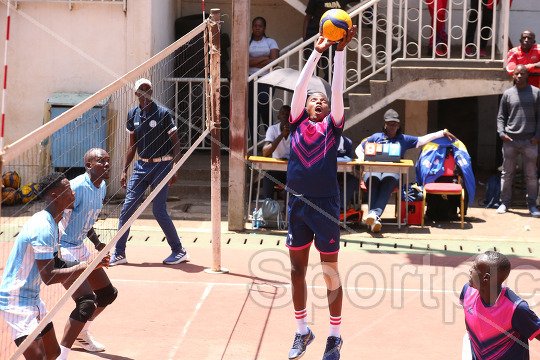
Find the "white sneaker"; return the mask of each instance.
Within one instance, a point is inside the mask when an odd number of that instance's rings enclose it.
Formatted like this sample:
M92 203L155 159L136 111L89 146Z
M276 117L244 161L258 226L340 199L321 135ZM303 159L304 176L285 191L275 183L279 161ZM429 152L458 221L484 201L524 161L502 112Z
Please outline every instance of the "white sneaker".
M496 213L499 214L503 214L507 212L507 206L504 204L502 204L497 208Z
M366 225L370 227L372 227L378 217L375 213L374 211L369 211L369 212L363 220Z
M381 231L382 225L380 219L376 219L372 226L371 227L371 231L376 233Z
M80 333L75 342L75 344L81 347L85 350L91 352L100 352L105 350L105 346L95 341L91 335L88 331L85 331Z

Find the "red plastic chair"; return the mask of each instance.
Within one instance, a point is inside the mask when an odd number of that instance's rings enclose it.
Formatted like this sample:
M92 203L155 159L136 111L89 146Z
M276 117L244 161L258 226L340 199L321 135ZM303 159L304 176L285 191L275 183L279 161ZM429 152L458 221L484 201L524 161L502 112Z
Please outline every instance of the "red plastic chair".
M464 206L465 196L464 189L461 184L461 179L458 175L458 183L431 182L433 183L424 184L422 206L422 215L421 226L424 227L425 203L427 194L446 195L451 195L460 196L460 204L461 226L462 230L464 227ZM452 153L448 153L443 165L444 171L443 177L446 176L455 177L454 171L455 169L455 160Z

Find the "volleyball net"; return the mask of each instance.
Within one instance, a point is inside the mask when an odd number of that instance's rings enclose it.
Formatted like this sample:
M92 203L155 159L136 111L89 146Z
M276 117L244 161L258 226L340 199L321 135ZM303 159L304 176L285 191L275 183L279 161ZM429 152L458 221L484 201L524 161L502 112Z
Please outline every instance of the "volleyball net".
M2 166L3 184L0 224L0 274L6 270L6 263L21 230L33 215L44 208L44 202L35 197L39 190L36 184L42 176L54 171L64 172L69 179L85 173L83 156L90 148L101 148L106 150L110 157L110 177L107 183L107 193L102 210L94 226L101 242L107 246L99 253L90 242L85 242L93 260L67 291L61 284L41 286L40 297L46 305L48 313L34 330L18 348L14 344L11 333L4 319L0 320L0 359L17 359L48 323L54 319L63 325L67 319L55 319L57 312L63 306L73 307L74 303L69 298L109 251L113 250L117 241L148 206L152 200L178 170L195 149L209 144L209 133L220 124L219 100L215 100L215 94L223 93L215 88L220 86L219 49L215 49L216 39L219 35L219 11L176 42L101 90L89 95L56 94L50 98L46 106L44 125L4 148L0 153ZM135 81L142 78L150 79L152 86L152 101L169 109L174 119L183 155L161 182L152 191L148 190L144 201L122 228L118 230L118 220L125 192L120 183L120 179L129 142L129 134L126 130L128 111L139 104L134 87ZM128 175L132 173L137 157L131 163ZM10 301L16 304L18 295L14 293ZM165 144L152 144L154 149ZM56 333L61 337L62 331L57 328Z

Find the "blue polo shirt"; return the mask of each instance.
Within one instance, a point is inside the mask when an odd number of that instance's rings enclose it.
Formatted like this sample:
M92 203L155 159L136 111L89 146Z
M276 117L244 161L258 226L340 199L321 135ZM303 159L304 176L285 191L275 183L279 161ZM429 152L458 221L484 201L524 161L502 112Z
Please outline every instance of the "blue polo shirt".
M133 108L128 112L127 131L131 134L135 134L138 154L140 158L155 158L172 154L172 144L169 135L177 129L173 121L173 117L168 109L153 102L148 112L144 111L138 106Z

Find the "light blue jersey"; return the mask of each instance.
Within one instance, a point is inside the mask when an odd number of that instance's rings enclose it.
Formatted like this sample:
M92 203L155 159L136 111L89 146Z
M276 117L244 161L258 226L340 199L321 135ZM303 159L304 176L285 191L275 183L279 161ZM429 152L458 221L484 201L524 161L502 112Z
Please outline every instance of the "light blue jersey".
M101 211L106 193L106 184L103 180L99 188L96 188L90 179L89 173L85 173L70 181L71 188L75 193L74 210L65 210L63 222L64 226L63 233L60 240L60 246L66 248L77 246L81 245L86 237L88 232L92 227ZM65 224L67 220L67 227Z
M0 287L0 310L7 310L9 306L37 306L40 302L39 295L40 287L42 280L35 260L52 260L54 256L55 247L58 242L58 227L52 215L47 210L42 210L32 216L29 220L23 227L16 240L4 270L2 280Z

